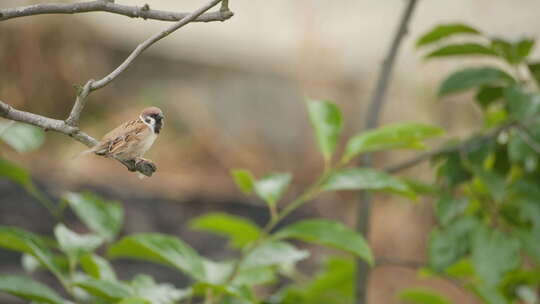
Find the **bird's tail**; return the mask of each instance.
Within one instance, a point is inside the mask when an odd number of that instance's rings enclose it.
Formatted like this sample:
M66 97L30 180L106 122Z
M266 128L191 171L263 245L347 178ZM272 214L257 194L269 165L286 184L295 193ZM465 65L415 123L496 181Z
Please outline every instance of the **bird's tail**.
M95 148L90 148L92 149L88 149L81 152L77 154L72 157L72 160L76 160L82 157L95 152L96 151Z

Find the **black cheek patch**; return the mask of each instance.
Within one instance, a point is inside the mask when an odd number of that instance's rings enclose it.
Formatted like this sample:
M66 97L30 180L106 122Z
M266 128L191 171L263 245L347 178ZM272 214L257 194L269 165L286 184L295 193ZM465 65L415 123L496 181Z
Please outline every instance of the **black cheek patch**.
M156 119L154 127L154 133L159 134L161 130L163 124L161 119L157 118L159 119Z

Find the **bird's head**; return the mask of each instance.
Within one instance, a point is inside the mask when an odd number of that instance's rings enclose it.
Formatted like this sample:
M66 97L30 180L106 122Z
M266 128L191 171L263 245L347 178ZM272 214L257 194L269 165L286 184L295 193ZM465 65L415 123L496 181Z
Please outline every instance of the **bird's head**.
M159 134L164 122L164 116L162 110L156 107L148 107L143 110L140 115L140 119L154 131L154 133Z

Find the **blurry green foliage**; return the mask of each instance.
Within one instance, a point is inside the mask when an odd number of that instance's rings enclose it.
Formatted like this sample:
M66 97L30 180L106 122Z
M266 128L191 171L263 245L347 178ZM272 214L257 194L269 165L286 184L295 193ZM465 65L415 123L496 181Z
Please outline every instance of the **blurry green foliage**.
M295 265L309 256L309 251L299 249L288 240L297 240L333 248L362 259L373 265L374 258L370 248L363 236L339 222L323 219L310 219L292 223L275 231L274 227L287 215L322 191L351 190L373 190L413 197L417 195L409 185L411 181L406 182L378 170L345 168L352 158L367 152L399 148L424 148L423 140L442 134L439 128L417 124L399 124L355 136L347 146L349 151L337 163L332 163L332 156L339 141L342 127L342 116L336 105L322 101L309 101L308 111L325 164L324 172L304 192L282 209L278 207L292 179L291 173L271 173L257 180L248 170L235 170L231 172L234 180L240 189L247 194L254 193L267 204L271 219L264 229L245 218L221 213L209 213L194 219L189 224L191 228L219 235L228 239L231 248L239 251L240 257L230 260L214 261L199 255L197 251L176 236L156 233L133 234L117 239L123 224L124 213L120 203L109 201L89 192L65 194L59 203L46 202L48 207L58 217L68 206L90 232L81 235L60 222L55 228L53 241L14 227L0 227L0 248L21 252L23 268L30 273L40 270L48 270L56 277L72 300L82 303L140 303L167 304L194 298L204 298L211 303L259 303L253 288L258 285L275 285L280 277L290 278L300 273ZM292 284L281 289L276 295L281 295L284 302L307 303L349 303L353 301L354 272L352 259L336 257L328 260L323 270L308 282ZM109 260L122 258L140 260L164 265L177 269L190 277L193 283L184 290L168 284L158 284L150 276L138 275L132 281L120 280ZM36 281L26 277L0 276L0 290L28 300L51 303L70 303ZM29 174L17 165L0 158L0 175L23 186L41 200L45 198L33 184ZM107 252L104 257L97 252Z
M540 99L538 89L538 64L529 58L535 41L525 38L512 41L488 36L466 25L452 24L437 27L420 38L417 45L423 48L435 45L435 50L428 50L427 58L466 56L488 56L498 62L492 66L468 67L450 74L442 83L439 89L439 95L475 90L474 100L484 113L485 134L496 134L488 140L482 135L476 135L462 142L461 148L438 155L435 160L437 168L437 183L441 190L439 198L434 205L439 225L432 231L429 243L429 271L433 274L459 281L483 302L488 304L523 303L538 303L538 297L535 293L540 287L538 258L540 239L540 170L538 163L540 136ZM414 303L449 303L432 296L412 294L408 292L406 299ZM445 38L463 36L467 43L456 43ZM529 69L530 75L524 74Z

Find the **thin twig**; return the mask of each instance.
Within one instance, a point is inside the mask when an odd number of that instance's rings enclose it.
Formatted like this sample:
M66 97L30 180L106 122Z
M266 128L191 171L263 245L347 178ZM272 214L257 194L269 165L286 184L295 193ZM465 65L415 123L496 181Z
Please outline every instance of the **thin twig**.
M108 84L129 67L138 56L145 50L153 44L169 35L175 31L189 23L208 10L222 1L223 0L212 0L207 4L186 16L178 22L172 25L166 29L152 36L137 46L133 52L113 71L102 79L93 82L90 87L92 91L102 88Z
M86 97L89 95L91 86L94 80L89 80L84 86L81 90L82 91L78 92L76 100L68 118L66 119L66 123L71 126L77 127L79 122L80 116L81 113L84 108L86 101Z
M524 126L520 124L517 129L517 133L520 138L533 150L537 153L540 154L540 143L530 135L529 130Z
M77 3L52 3L38 4L27 6L12 8L0 9L0 21L21 17L45 14L73 14L95 12L105 12L127 16L127 17L149 19L165 21L171 21L175 22L181 20L190 14L188 13L180 13L160 10L150 9L147 5L139 7L117 4L111 1L96 0L92 1ZM224 21L232 17L233 13L228 10L222 10L216 12L206 13L195 18L192 22L201 22Z
M18 110L0 100L0 116L12 120L26 123L40 127L47 131L53 131L68 135L87 146L91 147L99 143L96 139L81 131L76 127L68 125L65 121L54 119L28 112Z
M507 131L511 128L515 127L517 123L513 121L502 125L479 137L478 136L474 136L457 144L441 147L418 155L402 162L385 167L384 170L389 173L395 173L415 166L425 161L428 161L437 156L458 151L471 151L488 141L496 139L501 133ZM532 123L533 121L528 122Z
M388 53L383 62L375 90L373 94L367 110L365 119L366 121L365 129L368 130L377 127L382 109L385 103L385 97L390 81L395 59L402 41L408 30L408 25L418 0L409 0L405 8L396 33L389 49ZM371 211L371 195L366 191L362 191L360 204L357 219L357 231L368 238L369 230L369 222ZM357 300L359 304L365 304L367 300L367 282L369 274L369 265L363 261L359 259L357 271ZM362 159L360 165L370 167L372 166L372 160L370 155L366 155Z

